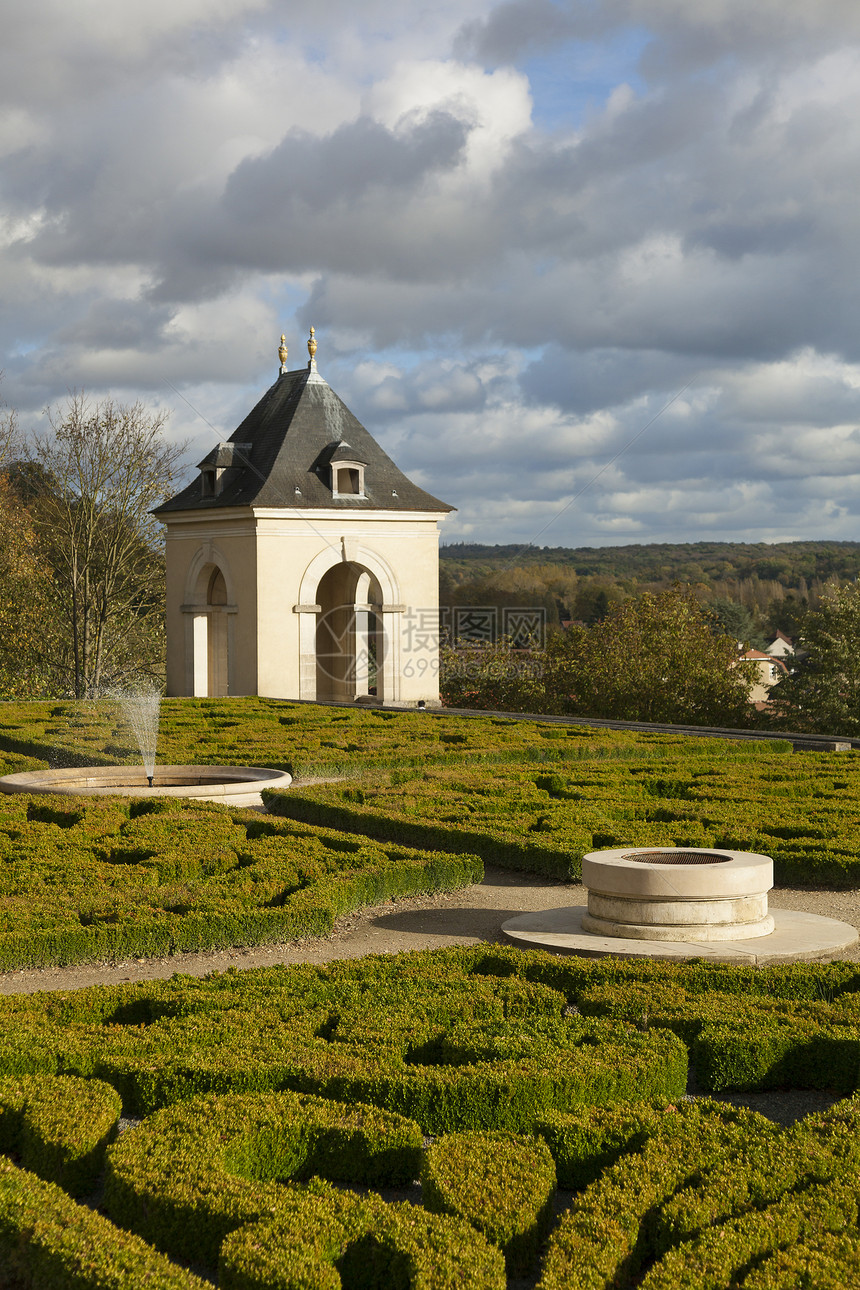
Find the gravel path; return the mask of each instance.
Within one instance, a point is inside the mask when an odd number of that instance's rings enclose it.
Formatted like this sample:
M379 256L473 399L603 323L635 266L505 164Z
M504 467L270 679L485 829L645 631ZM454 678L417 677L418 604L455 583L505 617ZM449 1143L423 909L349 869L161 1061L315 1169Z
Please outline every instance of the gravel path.
M0 994L31 993L42 990L69 990L92 985L168 978L177 972L199 977L232 966L247 968L277 964L320 963L375 954L502 941L501 924L515 914L586 902L585 888L578 884L562 884L527 874L486 866L483 882L447 895L392 901L342 917L331 936L278 945L72 967L26 970L0 974ZM833 892L780 889L770 892L769 906L828 916L860 928L860 891ZM839 956L860 963L860 947Z

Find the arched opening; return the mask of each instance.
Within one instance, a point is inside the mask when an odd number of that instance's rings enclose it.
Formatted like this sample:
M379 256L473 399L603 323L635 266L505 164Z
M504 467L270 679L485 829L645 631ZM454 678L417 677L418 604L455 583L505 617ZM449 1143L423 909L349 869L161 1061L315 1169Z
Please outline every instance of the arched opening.
M188 568L183 607L186 622L185 693L196 697L227 696L231 691L231 675L233 644L233 626L237 609L234 601L233 586L228 564L211 543L198 549Z
M355 562L342 562L331 567L320 579L316 595L319 612L316 624L316 698L320 701L349 702L366 695L383 699L385 637L382 628L382 594L378 581L370 571Z
M208 624L207 673L207 694L212 697L227 696L229 692L228 677L228 620L226 612L228 601L226 584L222 570L216 567L210 575L207 591Z

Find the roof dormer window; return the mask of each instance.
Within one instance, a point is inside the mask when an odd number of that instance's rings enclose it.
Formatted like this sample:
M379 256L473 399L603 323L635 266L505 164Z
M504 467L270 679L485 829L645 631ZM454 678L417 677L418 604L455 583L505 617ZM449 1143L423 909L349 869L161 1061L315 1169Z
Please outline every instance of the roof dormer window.
M252 444L236 442L219 443L199 464L200 474L200 494L202 498L212 498L220 495L228 481L235 475L236 471L247 465L249 456L252 450Z
M332 489L334 496L364 496L364 466L358 463L354 464L338 463L332 467L333 476Z
M334 498L365 498L365 471L366 463L360 460L354 450L347 444L341 441L332 453L329 460L332 494Z

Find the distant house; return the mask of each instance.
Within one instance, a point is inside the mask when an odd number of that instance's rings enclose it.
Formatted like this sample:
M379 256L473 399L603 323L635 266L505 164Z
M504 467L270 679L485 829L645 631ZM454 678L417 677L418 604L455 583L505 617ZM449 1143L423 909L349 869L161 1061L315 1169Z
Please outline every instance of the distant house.
M777 658L783 658L789 655L794 655L795 651L791 639L779 629L774 639L766 648L766 652L769 656Z
M760 710L768 706L770 688L789 670L782 660L770 653L754 649L748 649L740 655L741 661L756 663L756 675L750 687L749 698ZM789 642L789 651L792 652Z

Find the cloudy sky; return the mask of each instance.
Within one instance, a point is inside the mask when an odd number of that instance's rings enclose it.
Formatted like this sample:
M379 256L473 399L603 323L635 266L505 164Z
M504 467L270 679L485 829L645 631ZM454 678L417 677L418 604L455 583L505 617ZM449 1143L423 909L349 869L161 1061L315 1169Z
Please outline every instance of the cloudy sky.
M0 73L0 392L26 427L44 427L43 409L75 388L172 409L171 434L192 439L192 462L229 434L276 376L278 336L286 332L291 367L305 363L308 326L317 327L319 370L410 476L459 509L445 525L445 539L591 546L643 542L860 537L860 8L855 0L405 0L149 0L142 6L99 0L14 0L5 14Z

